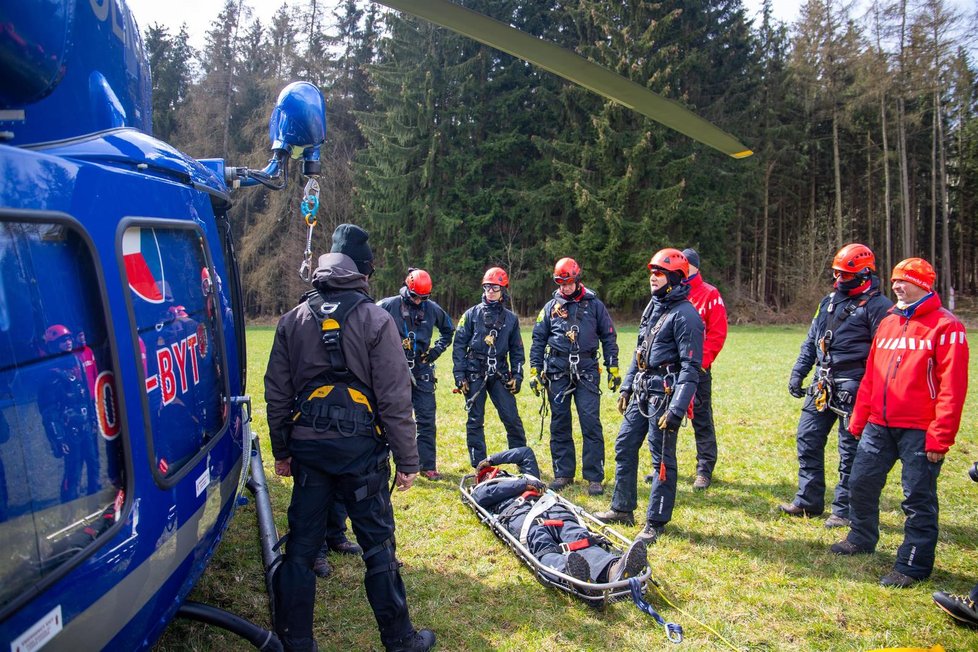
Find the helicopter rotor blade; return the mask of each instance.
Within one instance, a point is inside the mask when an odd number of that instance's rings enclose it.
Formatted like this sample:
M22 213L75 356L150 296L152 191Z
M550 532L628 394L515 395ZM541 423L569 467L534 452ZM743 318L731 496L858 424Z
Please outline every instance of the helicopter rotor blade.
M445 0L375 0L396 10L419 17L529 62L620 104L710 147L737 159L749 157L753 152L728 133L674 101L662 97L640 85L551 42L530 35L484 15Z

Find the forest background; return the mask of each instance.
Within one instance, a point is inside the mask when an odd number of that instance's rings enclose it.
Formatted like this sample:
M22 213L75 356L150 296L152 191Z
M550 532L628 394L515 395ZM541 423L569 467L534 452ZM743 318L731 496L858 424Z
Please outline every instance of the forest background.
M153 75L155 135L198 157L222 157L232 165L263 167L268 158L267 120L278 92L286 83L306 79L323 89L329 124L323 152L322 204L312 250L325 253L335 224L354 221L368 229L378 258L373 290L377 298L395 293L409 265L432 272L435 299L454 316L479 299L482 271L497 264L509 270L515 310L532 316L554 289L550 277L554 260L570 254L583 265L585 278L618 316L635 316L648 299L646 262L663 246L696 247L707 279L721 288L734 321L792 321L807 316L829 283L827 265L836 248L856 240L874 248L883 278L900 259L918 254L935 263L944 300L978 294L978 86L969 50L976 17L957 14L946 0L874 0L859 14L841 0L808 0L791 26L772 20L769 0L756 23L747 19L741 0L667 0L629 3L613 0L457 0L461 4L567 48L684 105L734 134L756 153L745 161L728 158L633 112L513 57L426 23L359 0L299 0L281 8L267 24L253 18L246 0L227 0L197 52L185 33L150 24L144 32ZM299 208L304 178L292 178L284 194L258 188L238 196L232 212L249 318L272 318L291 308L307 286L297 274L307 236Z

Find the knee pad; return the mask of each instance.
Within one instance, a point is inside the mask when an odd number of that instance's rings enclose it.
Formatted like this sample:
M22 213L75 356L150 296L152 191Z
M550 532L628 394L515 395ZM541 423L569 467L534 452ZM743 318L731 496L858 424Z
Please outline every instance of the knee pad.
M397 571L403 565L396 559L395 552L395 543L393 537L365 551L362 556L366 567L366 578L382 573Z

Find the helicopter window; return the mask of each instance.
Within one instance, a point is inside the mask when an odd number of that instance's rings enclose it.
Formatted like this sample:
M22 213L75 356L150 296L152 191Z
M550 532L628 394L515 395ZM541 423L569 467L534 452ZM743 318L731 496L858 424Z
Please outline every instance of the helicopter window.
M174 226L151 227L140 225L127 228L123 237L123 255L143 362L145 388L150 423L152 455L157 473L163 478L172 477L188 464L223 428L227 415L224 364L218 343L218 321L222 314L218 308L214 270L209 265L204 242L197 229Z
M4 554L0 556L0 609L74 559L116 522L123 503L124 474L111 350L100 281L87 241L68 224L18 221L0 220L0 540L4 541Z

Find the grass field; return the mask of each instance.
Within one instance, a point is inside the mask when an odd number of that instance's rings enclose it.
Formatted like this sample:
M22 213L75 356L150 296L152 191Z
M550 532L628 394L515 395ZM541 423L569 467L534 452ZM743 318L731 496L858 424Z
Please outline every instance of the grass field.
M978 630L958 627L932 604L930 593L943 589L965 594L978 579L978 489L965 472L978 457L974 391L967 403L957 443L948 456L940 478L941 532L933 578L909 590L884 589L876 582L890 569L903 534L899 464L891 474L882 499L882 536L876 555L840 559L827 549L845 533L823 528L821 519L797 519L779 515L776 504L791 499L796 487L795 429L801 404L786 393L787 376L805 332L801 327L734 327L714 368L714 403L720 452L713 486L706 492L691 491L696 456L691 428L682 428L679 446L680 479L675 513L666 533L650 550L650 564L674 609L653 593L652 600L664 617L684 626L686 639L678 648L667 642L660 627L629 603L617 603L600 612L536 582L530 572L460 503L457 486L468 470L462 400L451 392L450 358L439 359L438 435L440 482L417 480L412 490L394 495L399 556L414 624L436 630L440 650L822 650L865 650L889 647L928 647L940 643L948 651L978 650ZM240 508L193 598L220 606L267 626L269 619L252 503ZM334 576L319 583L315 630L321 650L381 650L378 632L363 591L361 559L333 557ZM273 333L271 327L249 329L249 391L255 400L255 427L260 434L278 528L284 532L291 483L273 475L264 414L262 378ZM228 650L244 648L244 643L214 628L180 622L171 625L158 650ZM606 443L606 497L588 497L580 480L564 494L592 512L607 508L614 474L613 445L620 419L612 395L605 390L601 411ZM552 479L548 437L540 438L539 402L526 387L518 397L522 417L546 481ZM493 410L487 409L488 450L503 450L506 438ZM635 328L623 328L618 339L626 359L635 342ZM835 445L829 443L826 467L836 469ZM650 471L650 455L643 451L641 475ZM830 504L835 471L828 476ZM634 536L642 525L620 530Z

